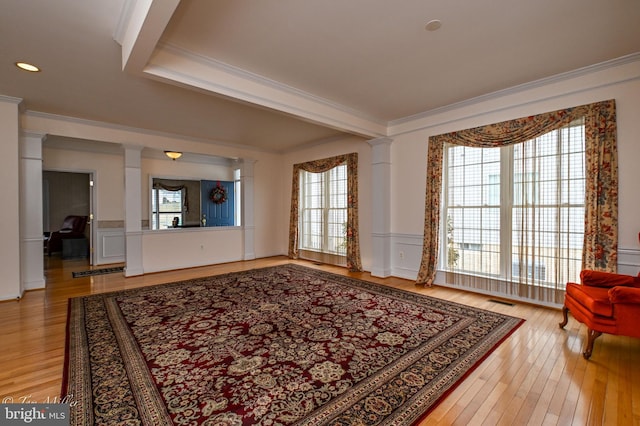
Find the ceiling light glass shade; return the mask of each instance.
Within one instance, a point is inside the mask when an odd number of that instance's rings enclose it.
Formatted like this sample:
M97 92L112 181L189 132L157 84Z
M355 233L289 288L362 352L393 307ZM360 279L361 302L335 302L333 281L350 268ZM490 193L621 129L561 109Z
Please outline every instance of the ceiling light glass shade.
M26 71L33 72L39 72L40 70L37 66L24 62L16 62L15 65L21 69Z
M425 27L426 30L429 31L435 31L442 27L442 23L441 21L436 19L437 20L432 20L427 23Z
M182 152L170 151L164 151L167 156L173 160L175 160L181 157L182 156Z

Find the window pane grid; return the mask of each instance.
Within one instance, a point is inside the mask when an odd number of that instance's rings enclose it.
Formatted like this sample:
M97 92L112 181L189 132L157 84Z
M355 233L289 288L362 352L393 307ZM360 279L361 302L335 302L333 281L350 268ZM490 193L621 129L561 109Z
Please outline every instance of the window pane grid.
M316 173L301 171L300 177L301 181L300 208L300 248L303 249L341 255L346 255L347 190L347 165L340 165L326 172Z
M577 280L581 268L584 222L585 175L584 144L584 123L580 120L566 127L546 134L527 142L499 148L480 148L449 146L446 150L445 198L446 246L443 264L451 271L480 276L498 276L508 281L512 279L527 284L564 289L565 282ZM510 188L512 193L501 194L501 188ZM502 223L511 228L501 232ZM501 182L501 176L507 176L508 182ZM500 219L508 213L507 220ZM505 150L511 154L499 154ZM505 162L509 158L513 159L511 163Z
M163 189L156 189L154 188L152 192L152 229L164 229L173 227L173 217L179 217L179 223L183 222L183 190L171 191Z

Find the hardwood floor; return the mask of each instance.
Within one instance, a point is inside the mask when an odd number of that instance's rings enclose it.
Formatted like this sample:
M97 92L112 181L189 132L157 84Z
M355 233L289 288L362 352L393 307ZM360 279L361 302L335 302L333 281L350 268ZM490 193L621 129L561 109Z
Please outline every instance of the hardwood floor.
M640 339L604 335L596 341L591 361L584 360L581 354L586 335L586 329L571 317L565 330L558 329L561 311L518 303L511 306L491 302L486 296L439 287L422 288L409 281L395 278L377 279L366 273L348 273L344 268L315 265L309 262L299 261L304 265L346 275L523 318L527 321L461 383L421 424L426 425L467 425L471 424L538 425L640 425ZM73 279L71 272L88 269L85 261L63 261L54 257L45 259L46 289L26 293L22 300L0 302L0 323L2 328L0 358L0 402L20 402L22 398L32 402L51 401L59 397L64 358L65 330L68 298L274 265L290 262L285 256L125 278L120 273Z

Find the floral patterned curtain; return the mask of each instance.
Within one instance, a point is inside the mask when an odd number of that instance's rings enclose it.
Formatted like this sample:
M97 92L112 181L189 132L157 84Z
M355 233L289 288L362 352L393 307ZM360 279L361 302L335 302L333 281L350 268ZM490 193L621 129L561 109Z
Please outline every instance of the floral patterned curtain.
M358 153L351 153L324 159L297 164L293 165L292 193L289 235L289 245L288 254L291 259L298 259L299 215L300 170L315 173L325 172L342 164L347 163L347 224L346 235L347 241L346 254L347 268L351 271L362 271L359 241L358 210L358 184L357 173Z
M524 142L567 125L572 121L583 117L585 121L586 192L585 207L585 224L582 268L617 272L617 245L618 235L617 224L618 202L617 149L617 135L615 99L542 114L430 137L428 151L423 254L417 280L419 284L432 285L436 274L439 246L440 202L442 187L442 166L444 143L476 147L497 147Z

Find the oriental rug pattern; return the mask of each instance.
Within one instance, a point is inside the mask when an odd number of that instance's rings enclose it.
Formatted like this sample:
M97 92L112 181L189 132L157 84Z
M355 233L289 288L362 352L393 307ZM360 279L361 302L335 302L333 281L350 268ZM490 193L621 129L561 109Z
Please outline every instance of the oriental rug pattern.
M72 424L214 425L279 424L321 425L382 424L407 425L421 418L523 321L520 319L296 265L286 265L143 288L70 299L63 395L74 401L71 410Z

